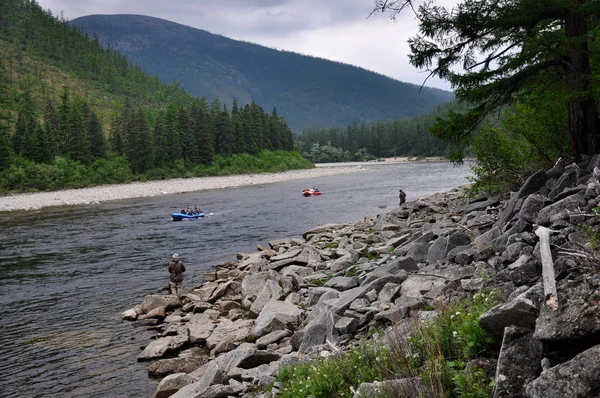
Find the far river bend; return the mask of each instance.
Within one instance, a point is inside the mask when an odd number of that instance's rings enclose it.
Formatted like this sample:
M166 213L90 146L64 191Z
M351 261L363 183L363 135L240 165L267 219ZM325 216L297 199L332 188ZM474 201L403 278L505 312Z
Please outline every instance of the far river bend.
M398 205L398 188L404 189L409 201L467 183L468 166L454 167L449 162L382 164L363 165L369 170L358 173L261 185L111 202L93 205L44 209L40 211L0 213L0 397L151 397L159 381L147 378L147 363L138 363L135 357L153 334L120 319L120 313L141 302L146 294L159 293L168 280L166 265L173 252L179 253L187 267L184 283L185 290L201 283L203 273L217 262L234 259L237 252L252 252L272 239L299 236L304 231L321 224L353 222L385 211ZM172 222L169 215L183 207L197 205L207 213L215 213L203 219ZM302 197L301 190L313 186L319 188L324 194L317 197Z

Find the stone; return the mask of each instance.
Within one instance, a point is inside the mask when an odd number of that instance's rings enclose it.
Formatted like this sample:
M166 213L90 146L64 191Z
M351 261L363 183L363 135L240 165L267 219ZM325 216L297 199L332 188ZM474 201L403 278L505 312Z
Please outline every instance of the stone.
M338 317L334 315L335 314L329 311L323 313L323 314L306 325L303 329L303 333L301 343L298 351L301 353L307 353L314 347L325 343L326 339L333 340L333 336L334 326Z
M565 397L574 398L580 398L597 397L600 392L600 360L600 345L595 346L580 353L570 360L542 372L540 376L531 382L526 388L527 396L531 398L561 398Z
M192 353L186 353L182 352L179 357L172 358L160 359L156 361L148 366L148 375L153 378L161 378L172 374L181 373L190 373L199 368L203 365L208 362L208 355L202 354L200 349L196 348Z
M136 320L138 316L138 315L135 309L134 310L133 308L126 311L122 312L121 317L122 319L127 320Z
M216 347L218 343L237 343L245 341L252 331L254 326L254 320L240 320L232 321L226 318L222 318L210 336L206 340L206 345L210 350Z
M256 320L256 323L253 332L255 336L260 337L274 331L287 329L294 330L300 325L304 311L292 304L287 302L271 300L267 303Z
M161 307L166 309L179 307L181 304L177 296L171 295L148 295L144 297L142 305L142 309L145 314L157 308Z
M542 345L539 341L533 339L531 330L509 325L505 330L496 370L496 378L495 397L525 397L525 385L536 378L541 371Z
M547 226L554 222L561 220L568 220L571 212L579 207L583 208L586 204L585 198L579 194L575 194L543 208L537 215L535 222L537 224Z
M355 277L347 277L339 276L332 278L324 284L324 287L332 288L340 291L344 291L355 287L359 284Z
M188 342L188 335L176 335L174 336L170 336L164 337L151 341L137 357L137 361L142 361L149 360L162 357L168 352L177 350L181 347Z
M196 373L199 378L198 380L181 388L178 392L171 396L173 398L179 398L206 397L205 392L212 384L217 384L223 381L225 376L215 361L211 361L205 365L196 372L190 374L190 376L194 377L194 373Z
M166 398L170 397L182 388L192 383L193 381L192 377L191 377L185 373L177 373L175 374L169 375L163 378L158 385L153 398Z
M258 315L266 304L267 303L272 300L278 300L283 297L283 290L280 285L276 282L272 280L267 280L261 292L257 297L250 308L250 311L256 315Z
M261 349L266 347L270 344L275 343L286 337L292 336L292 332L289 330L279 330L270 333L261 337L257 339L255 343L257 348Z
M350 334L354 334L358 327L358 323L356 319L352 318L345 317L341 317L334 325L334 329L338 335Z
M270 280L278 282L281 276L278 272L274 271L268 271L252 274L248 274L242 279L241 288L241 292L243 297L253 300L259 295L265 285L267 280Z
M401 285L396 283L387 283L381 290L378 297L379 301L383 303L389 303L393 302L398 295L400 291Z
M216 324L210 316L206 314L193 314L189 322L186 324L190 341L191 344L203 343L209 338L216 326Z
M530 330L534 330L537 317L540 309L530 300L522 296L518 296L509 302L495 306L480 316L479 321L480 325L485 329L498 336L503 336L505 327L512 326L518 326Z

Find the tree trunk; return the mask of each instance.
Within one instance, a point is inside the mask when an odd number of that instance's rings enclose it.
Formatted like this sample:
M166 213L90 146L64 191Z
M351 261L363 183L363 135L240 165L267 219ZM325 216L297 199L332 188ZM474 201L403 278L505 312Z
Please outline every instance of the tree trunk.
M568 86L572 92L568 103L569 119L569 128L572 151L577 163L586 155L591 155L598 151L600 143L598 138L600 125L596 103L592 95L591 86L591 71L588 53L588 29L584 13L576 6L567 11L565 17L565 29L567 41L566 47L567 63L566 73ZM578 6L583 6L587 0L577 0Z

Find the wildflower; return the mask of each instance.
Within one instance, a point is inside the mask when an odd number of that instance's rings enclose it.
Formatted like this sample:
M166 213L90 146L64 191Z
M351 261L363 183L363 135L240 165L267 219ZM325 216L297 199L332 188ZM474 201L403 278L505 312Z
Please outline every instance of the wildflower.
M453 331L452 334L453 332L453 337L455 337L456 338L458 334L457 331Z
M376 362L380 362L380 357L376 357Z
M453 314L449 317L452 319L456 316Z
M461 314L462 313L458 311L454 314L457 316Z

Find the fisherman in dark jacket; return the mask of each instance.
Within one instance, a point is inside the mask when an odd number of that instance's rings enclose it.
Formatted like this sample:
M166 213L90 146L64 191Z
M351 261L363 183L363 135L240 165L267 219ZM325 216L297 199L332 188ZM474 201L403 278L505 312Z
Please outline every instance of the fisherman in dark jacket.
M406 195L402 189L400 189L399 192L399 204L401 207L403 203L404 204L406 199Z
M170 284L171 294L177 295L179 298L183 290L183 273L186 269L183 263L180 259L178 253L173 254L172 258L168 266L168 270L170 274Z

